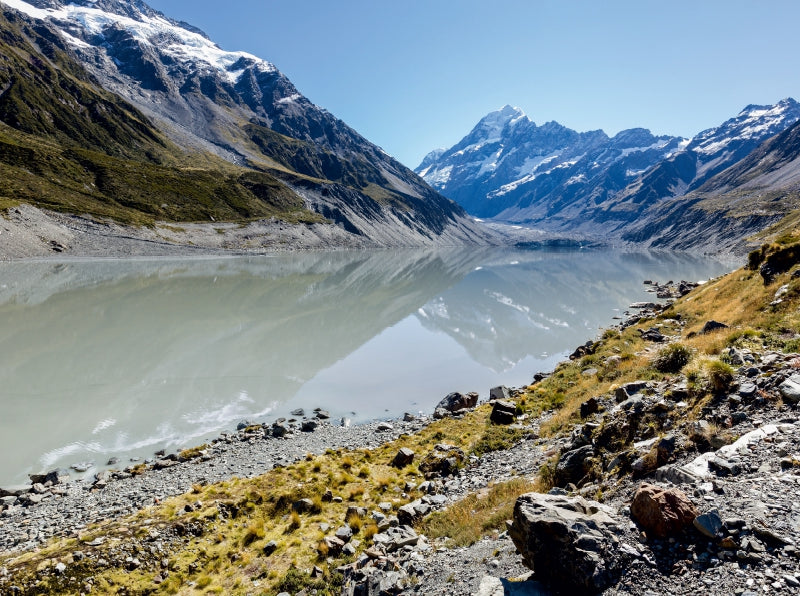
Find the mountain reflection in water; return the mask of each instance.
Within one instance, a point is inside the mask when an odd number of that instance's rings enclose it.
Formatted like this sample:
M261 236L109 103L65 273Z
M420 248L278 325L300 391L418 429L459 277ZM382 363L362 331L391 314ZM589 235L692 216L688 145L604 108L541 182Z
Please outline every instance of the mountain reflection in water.
M537 371L551 368L565 353L593 336L632 301L648 299L642 279L701 279L727 271L731 265L674 253L551 252L487 249L427 251L317 252L252 258L45 261L0 263L0 485L26 481L26 474L85 461L103 464L110 457L150 457L155 450L196 444L234 426L239 420L266 421L298 407L320 407L357 421L421 410L429 412L442 396L452 390L487 392L494 384L522 385Z

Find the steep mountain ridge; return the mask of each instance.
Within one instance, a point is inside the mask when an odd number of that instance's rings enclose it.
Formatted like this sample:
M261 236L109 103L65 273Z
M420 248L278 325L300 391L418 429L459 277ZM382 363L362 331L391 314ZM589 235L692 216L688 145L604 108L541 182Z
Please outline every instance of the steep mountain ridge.
M4 4L33 18L30 27L48 31L49 42L64 55L78 58L92 82L130 102L133 111L154 122L160 131L186 156L200 156L199 162L213 161L208 152L254 175L264 175L274 179L278 190L295 198L301 206L334 223L361 245L456 244L466 242L486 242L492 235L470 220L461 208L432 190L416 175L326 111L310 103L273 64L245 52L225 52L195 28L165 17L139 0L80 0L68 3L58 0L4 0Z
M668 196L681 196L699 188L714 176L745 158L763 142L788 128L800 119L800 104L790 97L770 106L748 104L737 116L715 127L701 132L690 141L684 150L665 160L649 171L620 195L619 202L628 202L636 204L651 204Z
M764 142L743 159L709 179L696 190L683 196L665 199L652 206L641 219L632 223L623 230L622 239L657 247L686 248L706 247L744 247L743 239L757 231L766 236L778 236L797 226L800 201L800 121L789 128Z

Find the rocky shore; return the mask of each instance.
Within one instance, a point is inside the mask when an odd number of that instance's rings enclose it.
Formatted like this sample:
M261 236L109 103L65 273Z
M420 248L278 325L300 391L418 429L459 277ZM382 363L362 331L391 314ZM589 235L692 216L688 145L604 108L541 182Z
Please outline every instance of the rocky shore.
M425 481L404 486L400 501L376 503L372 508L350 505L340 525L319 524L329 563L336 565L342 594L608 594L791 594L800 590L800 418L800 355L791 351L769 348L767 338L750 341L756 334L710 318L703 320L658 303L634 305L641 311L577 350L551 374L537 374L532 385L518 390L492 389L490 405L477 404L477 395L447 395L431 417L414 417L351 427L329 421L323 411L289 421L247 425L200 448L160 457L144 468L102 473L91 482L63 482L56 474L35 479L26 493L1 497L0 552L20 556L55 536L75 536L79 548L55 565L42 565L35 581L16 577L13 557L0 563L0 592L35 593L36 581L69 582L71 570L122 568L132 572L150 568L155 587L168 580L173 567L166 556L201 528L188 522L145 533L96 555L104 540L89 525L119 518L175 495L235 476L252 477L336 449L379 449L387 443L434 429L440 421L465 419L482 409L489 427L513 429L515 442L484 452L466 453L453 445L438 444L425 455L399 450L393 464L400 469L415 460ZM433 512L445 513L471 498L483 499L497 485L538 481L547 493L529 492L517 498L512 520L468 546L454 546L449 538L424 535ZM605 386L611 389L587 393L567 425L558 422L559 407L528 413L535 396L540 402L561 377L572 380L565 387L613 377L628 357L618 346L635 345L636 357L645 362L637 379ZM787 284L769 291L768 312L796 312ZM327 572L316 566L295 572L307 579L285 593L312 594L321 590L306 582ZM689 351L684 342L719 343L712 358ZM363 518L376 526L367 549L355 523ZM316 506L309 498L292 504L295 513ZM798 334L783 326L780 337L790 346ZM97 592L90 582L70 587L70 592ZM217 504L220 517L235 516L229 505ZM260 575L244 593L260 593ZM693 290L689 284L671 290L681 296ZM262 548L267 556L278 546L271 540ZM329 490L322 498L343 500ZM569 366L578 376L564 374Z

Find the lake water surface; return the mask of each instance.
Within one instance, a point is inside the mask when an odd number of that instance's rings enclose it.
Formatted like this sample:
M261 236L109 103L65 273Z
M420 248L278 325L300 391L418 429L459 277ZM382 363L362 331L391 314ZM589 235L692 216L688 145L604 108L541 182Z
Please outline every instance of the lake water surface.
M726 272L734 265L676 253L553 252L500 249L462 249L431 251L319 252L248 258L124 260L83 260L0 263L0 486L26 482L28 474L90 461L101 468L111 456L124 468L132 457L150 458L157 449L172 450L201 443L244 420L261 422L288 415L292 409L321 407L355 422L419 411L428 412L450 391L477 391L485 398L493 385L527 385L535 372L549 370L576 346L593 337L634 301L653 299L642 280L700 280Z

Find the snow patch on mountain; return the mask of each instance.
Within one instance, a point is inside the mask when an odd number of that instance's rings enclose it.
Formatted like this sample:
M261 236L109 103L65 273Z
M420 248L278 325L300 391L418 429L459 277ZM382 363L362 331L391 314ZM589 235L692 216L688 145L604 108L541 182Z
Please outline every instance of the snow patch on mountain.
M72 3L55 8L38 8L22 0L2 0L4 4L37 19L74 23L80 26L86 33L103 38L111 27L122 28L142 45L157 47L160 52L167 54L180 63L201 62L217 70L230 82L235 83L244 71L244 68L230 69L235 65L243 63L254 67L259 72L276 72L276 67L270 63L246 52L232 52L223 50L202 34L177 25L158 13L151 15L141 13L135 18L95 8L93 2L91 6L82 6ZM85 42L70 34L62 28L68 41L76 46L88 46Z

